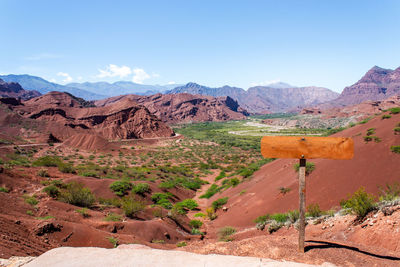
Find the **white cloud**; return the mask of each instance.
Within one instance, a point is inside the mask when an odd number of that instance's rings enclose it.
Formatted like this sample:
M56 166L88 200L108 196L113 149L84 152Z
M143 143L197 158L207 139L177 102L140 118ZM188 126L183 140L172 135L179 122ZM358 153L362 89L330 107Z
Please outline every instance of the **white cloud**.
M151 78L152 77L143 70L144 69L138 68L134 68L133 71L134 75L132 80L134 83L143 84L144 80Z
M112 77L118 77L122 78L132 74L132 71L130 67L126 66L118 66L113 64L109 64L104 70L100 69L99 70L100 73L96 76L99 78Z
M57 59L62 57L62 55L55 54L49 53L39 53L41 54L32 55L24 58L25 60L34 61L42 60L47 59Z
M171 81L166 84L171 85L176 84L176 82L175 81Z
M53 79L48 80L53 83L57 83L56 79L52 78Z
M277 79L275 80L266 81L260 82L255 82L251 83L251 86L265 86L281 82L281 80Z
M77 79L78 81L82 81L83 79L83 77L82 76L78 76Z
M71 82L73 79L68 73L63 72L59 72L58 71L57 76L65 77L64 78L62 81L62 82L67 83Z

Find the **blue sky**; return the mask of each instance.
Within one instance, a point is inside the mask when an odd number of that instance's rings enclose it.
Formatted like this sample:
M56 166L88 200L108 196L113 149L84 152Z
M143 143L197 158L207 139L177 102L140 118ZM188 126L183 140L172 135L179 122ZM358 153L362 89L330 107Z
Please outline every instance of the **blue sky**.
M128 80L148 84L185 83L191 81L210 86L221 86L226 84L245 88L278 80L299 86L313 85L324 86L339 92L346 86L353 84L369 69L375 65L392 69L400 66L400 1L354 1L314 1L310 0L284 1L233 1L196 1L192 0L178 1L80 1L0 0L0 21L1 29L0 52L0 73L31 74L61 83L71 82Z

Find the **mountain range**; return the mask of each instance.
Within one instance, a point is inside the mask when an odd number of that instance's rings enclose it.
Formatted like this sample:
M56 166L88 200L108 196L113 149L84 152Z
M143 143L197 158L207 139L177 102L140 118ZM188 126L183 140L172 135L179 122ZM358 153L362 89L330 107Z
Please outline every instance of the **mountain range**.
M172 90L165 92L168 94L184 93L206 95L217 97L224 96L229 96L238 101L240 106L252 113L284 112L306 106L314 105L335 99L339 96L339 94L323 87L294 87L288 88L285 86L257 86L249 88L247 91L241 88L236 87L226 86L215 88L208 87L194 83L189 83L183 86L177 87Z

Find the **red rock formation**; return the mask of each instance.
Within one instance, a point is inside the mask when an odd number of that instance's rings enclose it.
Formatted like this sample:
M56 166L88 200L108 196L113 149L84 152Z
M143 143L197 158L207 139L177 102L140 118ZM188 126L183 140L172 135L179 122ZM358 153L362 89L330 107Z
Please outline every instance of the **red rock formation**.
M128 139L141 138L168 137L174 135L173 130L148 111L146 107L139 105L132 101L125 101L121 106L121 103L117 103L104 107L82 107L89 105L88 102L83 102L79 99L65 93L56 92L52 92L40 97L24 102L24 105L16 107L15 110L22 116L27 118L49 122L50 127L50 132L58 139L63 141L68 138L73 134L86 132L98 134L107 139Z
M5 82L1 79L0 80L0 97L7 97L20 98L25 100L28 99L42 95L40 93L36 91L32 91L24 90L20 85L20 84L12 82L9 83Z
M118 103L121 105L126 105L125 101L130 100L147 107L150 112L160 118L162 121L170 123L195 122L208 121L216 121L237 120L244 119L248 113L240 107L236 101L229 97L218 97L218 98L207 96L193 95L185 93L179 93L181 94L165 95L159 94L148 96L129 95L109 98L95 102L97 106L108 106L113 103Z

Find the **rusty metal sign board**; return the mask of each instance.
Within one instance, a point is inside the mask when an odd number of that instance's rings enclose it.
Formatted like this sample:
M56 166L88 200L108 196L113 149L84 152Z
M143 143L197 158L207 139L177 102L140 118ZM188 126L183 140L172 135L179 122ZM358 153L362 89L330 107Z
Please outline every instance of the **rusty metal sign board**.
M352 159L354 155L354 143L351 138L339 137L320 137L298 136L264 136L261 141L261 152L264 158L295 158L299 159L303 158L308 159L318 158L335 159Z

